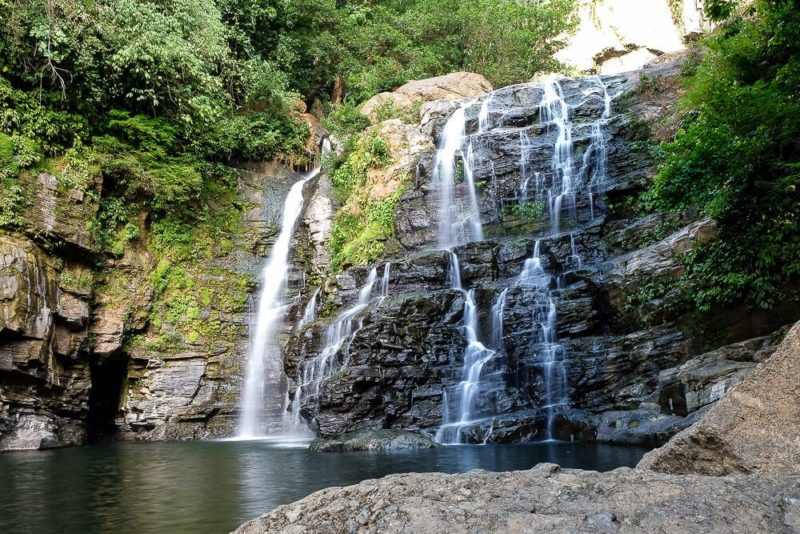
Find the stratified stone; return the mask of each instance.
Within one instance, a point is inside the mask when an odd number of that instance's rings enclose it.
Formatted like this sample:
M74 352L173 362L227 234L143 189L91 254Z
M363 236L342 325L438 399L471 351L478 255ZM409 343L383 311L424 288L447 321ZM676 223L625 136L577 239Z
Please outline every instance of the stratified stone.
M755 371L718 401L698 423L678 434L663 447L648 453L638 467L667 473L699 473L719 476L735 473L782 474L800 474L800 363L800 322L790 330L785 339L771 357L759 365Z

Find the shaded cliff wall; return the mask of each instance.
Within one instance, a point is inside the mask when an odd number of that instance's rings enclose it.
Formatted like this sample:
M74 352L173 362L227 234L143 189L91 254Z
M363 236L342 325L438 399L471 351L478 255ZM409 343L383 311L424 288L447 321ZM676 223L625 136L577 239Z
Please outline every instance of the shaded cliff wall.
M26 198L30 199L21 218L25 225L0 229L0 450L34 448L81 444L92 438L139 439L181 439L230 435L235 424L241 368L246 348L251 297L262 262L278 230L284 195L297 176L276 165L253 165L217 182L213 193L201 208L207 211L195 227L177 232L163 226L154 228L146 197L132 205L139 231L118 255L99 253L92 225L113 181L104 185L102 175L93 176L85 187L76 187L54 171L23 175Z

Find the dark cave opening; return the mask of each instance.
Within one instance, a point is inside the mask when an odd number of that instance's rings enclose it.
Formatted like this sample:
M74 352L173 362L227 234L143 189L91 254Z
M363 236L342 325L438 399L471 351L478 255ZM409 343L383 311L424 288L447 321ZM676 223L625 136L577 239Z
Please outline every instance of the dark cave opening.
M107 441L111 440L117 431L116 420L120 410L127 373L127 358L110 358L100 361L94 361L91 365L91 388L89 400L88 436L90 442L94 443Z

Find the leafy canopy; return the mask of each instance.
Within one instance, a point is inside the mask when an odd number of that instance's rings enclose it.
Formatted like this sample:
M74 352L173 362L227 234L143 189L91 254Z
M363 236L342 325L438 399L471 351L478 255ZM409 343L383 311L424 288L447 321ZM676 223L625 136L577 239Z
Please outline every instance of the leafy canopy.
M705 42L706 54L695 75L689 79L684 104L691 110L675 140L665 146L665 158L648 197L651 207L666 210L695 206L719 222L720 238L692 255L684 278L695 301L702 310L719 303L747 302L766 309L774 305L786 289L800 283L800 195L800 92L800 11L792 0L757 0L748 6L735 8L731 2L718 1L709 3L710 14L718 18L728 16L721 29Z

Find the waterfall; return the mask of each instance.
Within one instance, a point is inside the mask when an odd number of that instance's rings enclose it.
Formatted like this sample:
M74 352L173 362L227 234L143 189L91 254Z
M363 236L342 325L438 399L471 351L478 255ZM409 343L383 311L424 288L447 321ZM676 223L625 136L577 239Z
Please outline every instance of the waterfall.
M493 99L491 94L487 98L482 101L481 107L479 111L478 119L479 127L478 133L484 133L490 128L489 117L491 100Z
M380 289L380 297L385 298L389 295L389 282L391 267L391 263L387 262L384 267L383 275L381 280Z
M484 368L498 353L502 348L502 317L507 289L501 292L492 308L491 324L492 328L492 339L495 349L488 348L478 338L479 327L478 320L478 308L475 297L475 289L465 291L465 303L462 327L466 344L463 363L461 380L450 396L445 389L443 393L443 423L436 432L435 441L442 444L451 445L468 442L468 437L464 435L464 431L492 417L496 413L483 411L477 406L480 393L486 393L482 380ZM450 397L455 401L457 420L450 422ZM483 438L484 443L490 436L491 430Z
M577 249L575 241L574 233L570 233L571 258L572 263L575 268L580 268L582 265L582 261Z
M318 298L321 288L318 287L312 294L304 310L303 316L297 326L297 330L301 328L306 324L313 322L316 318L316 310Z
M551 78L545 81L543 86L544 92L540 107L540 114L543 122L556 127L557 134L552 161L553 183L548 200L551 229L553 233L559 232L562 209L566 209L569 215L574 218L575 212L575 187L573 173L573 156L572 125L569 119L569 108L564 98L562 90L557 80Z
M490 343L494 350L501 353L504 349L504 327L503 316L508 290L508 288L505 288L498 297L491 310L491 338Z
M607 145L604 127L611 113L611 98L606 87L601 78L596 77L596 82L603 92L604 109L601 116L592 126L590 144L583 156L581 175L586 175L594 163L591 175L585 177L590 209L590 219L594 221L594 195L596 190L601 191L607 179Z
M556 290L551 289L553 278L544 271L540 258L541 245L539 240L535 242L533 256L525 261L522 271L515 281L515 286L530 287L534 293L534 303L532 317L532 330L538 333L531 349L537 354L544 384L543 405L539 407L545 410L547 417L545 439L552 439L552 428L558 408L568 403L568 390L566 380L566 370L563 362L564 348L556 342L557 313L556 302L556 292L560 284L556 283Z
M280 233L270 252L261 276L262 285L254 331L246 364L244 386L241 402L241 413L238 432L239 438L254 438L269 434L266 406L277 398L276 391L267 391L268 381L272 384L278 384L283 376L282 354L275 337L276 332L284 315L285 308L281 303L287 281L289 269L289 252L291 237L303 206L302 189L307 180L317 174L317 169L294 184L291 188L284 203Z
M519 201L521 205L528 201L528 190L530 178L527 171L528 161L530 157L530 150L531 146L529 134L524 130L520 130L519 136L520 136L519 146L520 154L520 186Z
M324 346L318 355L306 363L298 377L299 382L291 399L288 425L295 432L309 432L300 412L303 403L318 397L324 383L348 367L350 356L350 345L363 325L362 314L372 302L380 301L388 296L390 268L390 263L384 264L383 274L376 292L374 287L378 281L377 268L370 269L365 283L359 290L357 299L354 305L340 313L327 328L324 337Z
M433 181L438 195L438 232L439 248L446 249L471 241L483 240L483 233L472 171L473 157L472 143L469 139L465 151L464 146L466 135L466 118L465 109L462 105L452 115L445 124L441 134L440 145L436 153ZM456 182L463 180L468 190L466 205L456 194Z

